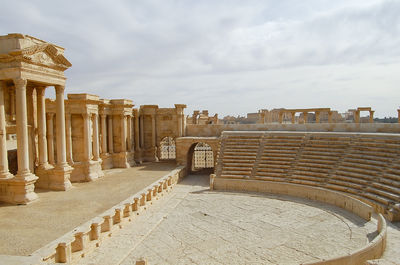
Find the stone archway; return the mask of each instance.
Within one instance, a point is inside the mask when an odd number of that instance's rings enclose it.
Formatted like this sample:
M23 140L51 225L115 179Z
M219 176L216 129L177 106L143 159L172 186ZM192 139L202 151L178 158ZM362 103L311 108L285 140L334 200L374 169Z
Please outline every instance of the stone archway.
M176 160L178 165L186 166L187 171L189 174L192 168L193 157L197 144L200 143L207 144L211 148L213 164L213 169L216 162L216 158L218 150L218 146L220 139L219 137L181 137L176 139Z
M215 164L214 157L215 150L212 149L207 143L200 142L192 144L187 154L187 169L189 173L200 173L198 172L207 173L212 173L214 169Z

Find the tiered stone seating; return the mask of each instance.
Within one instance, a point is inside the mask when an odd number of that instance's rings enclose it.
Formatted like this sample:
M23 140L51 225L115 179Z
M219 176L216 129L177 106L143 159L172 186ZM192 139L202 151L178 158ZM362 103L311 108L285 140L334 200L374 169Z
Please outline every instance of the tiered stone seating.
M351 137L321 134L316 134L310 136L305 142L298 159L295 163L291 172L291 182L302 184L309 184L319 186L323 186L331 172L337 164L340 158L348 147L350 142L350 138Z
M232 178L243 178L250 177L252 172L257 155L260 144L261 135L233 135L226 138L224 143L223 150L223 154L221 158L222 164L221 177Z
M293 163L303 142L304 138L304 134L295 135L275 134L271 134L264 139L264 147L262 151L262 154L258 162L258 165L255 176L259 178L269 179L276 181L280 181L285 178Z
M358 198L374 206L379 212L383 213L392 220L400 220L400 135L336 133L262 132L248 132L234 133L224 132L223 147L220 152L221 159L217 162L222 166L216 177L233 178L248 178L266 181L274 181L316 186L343 192Z
M345 191L364 198L371 201L376 204L388 209L394 204L400 201L398 189L386 185L390 183L383 174L392 161L396 159L400 151L400 142L394 140L382 138L378 138L366 136L359 136L354 139L351 147L348 152L343 158L337 169L333 174L329 182L336 185L338 184L342 186L347 187ZM332 188L338 188L333 185Z

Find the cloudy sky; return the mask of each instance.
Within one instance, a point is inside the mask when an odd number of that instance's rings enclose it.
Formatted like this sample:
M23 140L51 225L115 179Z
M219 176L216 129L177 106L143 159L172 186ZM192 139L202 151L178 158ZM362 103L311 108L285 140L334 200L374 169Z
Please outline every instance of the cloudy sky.
M151 1L118 0L108 1L0 0L1 11L0 22L0 35L16 32L31 35L66 48L66 56L73 65L67 72L67 93L87 92L107 98L131 98L136 105L158 104L162 107L171 107L175 103L188 104L187 115L195 109L208 109L210 113L241 115L264 108L295 108L328 107L342 111L359 106L370 106L376 109L376 116L396 116L400 103L400 1L360 0L277 0L245 1L237 0L171 1L167 0Z

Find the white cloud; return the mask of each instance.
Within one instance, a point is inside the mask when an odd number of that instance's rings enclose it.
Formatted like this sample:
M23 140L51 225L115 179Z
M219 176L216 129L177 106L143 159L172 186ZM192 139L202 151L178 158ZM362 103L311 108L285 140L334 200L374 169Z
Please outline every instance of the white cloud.
M396 115L400 94L397 89L400 60L400 2L372 0L304 1L291 0L277 1L126 1L20 1L2 0L2 7L4 16L0 17L0 33L20 32L38 37L65 47L67 56L74 66L66 72L68 79L68 93L87 92L115 98L127 97L133 99L136 104L158 104L171 107L174 103L185 103L189 105L187 113L194 109L208 108L211 113L217 112L221 115L253 112L260 108L283 107L309 107L326 106L344 110L360 105L370 105L377 110L377 116Z

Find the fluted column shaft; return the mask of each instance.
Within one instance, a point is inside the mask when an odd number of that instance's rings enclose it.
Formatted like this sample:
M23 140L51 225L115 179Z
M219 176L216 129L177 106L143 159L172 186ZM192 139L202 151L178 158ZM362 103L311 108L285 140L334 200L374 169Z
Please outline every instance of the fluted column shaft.
M98 120L98 116L97 114L93 114L93 150L93 156L95 161L98 161L99 159L99 145Z
M107 132L106 117L108 117L104 114L101 114L101 128L102 142L101 140L102 146L102 154L106 154L107 152Z
M134 136L135 142L134 147L135 145L135 150L138 151L140 147L139 144L139 118L137 114L137 112L134 118Z
M83 126L84 128L84 158L86 162L90 161L91 159L92 150L91 149L92 146L90 134L91 134L90 123L90 117L88 113L83 113L85 114L82 114L84 122Z
M108 149L111 154L114 152L113 145L113 117L111 114L108 119L108 131L109 149Z
M56 95L56 127L57 155L57 167L62 168L68 165L67 163L66 156L66 138L65 121L65 117L64 94L64 86L57 85L56 87L55 85Z
M155 115L151 115L152 129L152 147L155 147L156 145L156 128L155 119Z
M315 112L316 123L320 123L320 112Z
M29 167L29 144L28 137L27 114L27 109L26 90L27 80L23 79L15 79L14 81L16 89L16 119L17 141L18 170L17 176L23 178L31 173Z
M328 113L328 123L332 123L333 122L332 118L333 114L330 110Z
M125 115L120 115L120 119L121 125L120 124L121 136L121 152L125 152L127 151L126 138L126 120Z
M374 120L374 112L376 111L369 111L370 113L369 119L369 123L373 123L374 122L373 118Z
M67 162L71 165L73 165L74 161L73 160L72 139L72 128L71 124L72 120L72 115L71 113L67 113L66 116L66 137L67 155Z
M128 143L127 151L130 152L132 148L132 120L131 116L127 115L129 116L126 116L126 120L127 136L126 140Z
M47 139L48 157L48 162L53 165L55 164L54 143L54 128L53 119L54 113L47 113Z
M5 116L4 99L4 90L6 89L6 85L4 81L0 81L0 178L4 178L11 177L11 174L9 173L8 162L8 156L6 140L6 120Z
M295 115L296 113L295 112L291 112L291 123L294 124L295 124Z
M45 99L45 87L38 87L36 88L37 94L37 108L38 130L38 134L39 162L39 166L42 167L46 167L48 164L47 142L46 135L46 120Z
M140 147L143 148L144 146L144 127L143 129L144 123L144 116L140 116Z

